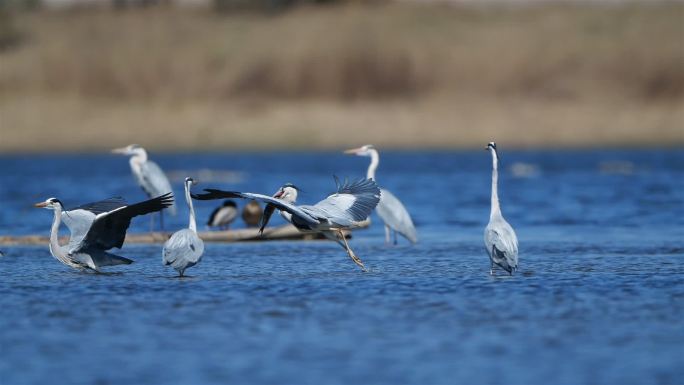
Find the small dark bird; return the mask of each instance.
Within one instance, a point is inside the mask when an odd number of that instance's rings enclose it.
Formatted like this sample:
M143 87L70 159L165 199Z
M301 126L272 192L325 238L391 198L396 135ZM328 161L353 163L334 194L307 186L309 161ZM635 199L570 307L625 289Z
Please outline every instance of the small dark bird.
M225 200L222 205L214 210L211 214L207 223L207 226L214 228L223 229L228 229L230 225L237 217L238 212L237 205L234 200Z
M255 227L259 226L263 211L261 207L257 201L251 200L243 209L242 214L242 218L247 226L248 227Z

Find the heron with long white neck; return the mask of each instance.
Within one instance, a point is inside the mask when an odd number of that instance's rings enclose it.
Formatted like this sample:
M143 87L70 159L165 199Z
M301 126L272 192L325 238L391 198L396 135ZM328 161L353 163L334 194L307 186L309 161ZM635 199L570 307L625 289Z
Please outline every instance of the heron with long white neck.
M195 265L200 262L203 254L204 246L203 242L199 237L197 233L196 218L190 191L192 185L197 183L191 178L186 178L184 184L185 196L189 211L189 224L187 229L183 229L176 232L165 242L162 253L162 261L164 265L170 265L179 273L179 277L183 277L186 269Z
M390 233L394 233L394 244L398 243L396 233L400 234L412 243L416 243L418 239L416 230L411 217L407 210L400 200L389 191L381 187L381 198L376 208L376 212L383 221L385 225L385 239L386 243L390 244ZM344 151L345 154L369 157L372 158L367 171L367 179L376 180L375 174L379 163L379 154L373 145L365 145L361 147Z
M491 153L493 167L492 171L491 202L490 217L489 222L485 229L484 236L484 241L487 252L490 258L490 275L494 275L495 265L506 271L511 275L518 269L518 240L515 232L508 222L505 220L501 212L498 195L498 163L499 161L496 143L490 142L485 149Z
M134 177L137 183L150 198L172 192L172 188L168 178L159 166L148 158L148 154L144 148L136 144L132 144L128 146L112 150L112 153L126 155L130 156L129 163ZM167 209L171 215L176 215L176 208L175 202ZM163 231L163 212L160 212L160 227Z
M56 198L49 198L45 201L35 204L35 207L49 209L54 211L54 216L50 234L49 247L51 254L62 263L70 267L82 270L90 270L99 272L100 267L133 263L130 259L118 256L107 252L111 248L122 248L127 230L133 217L160 211L173 203L173 197L170 193L155 198L135 204L129 206L122 198L112 198L79 206L73 209L65 210L61 201ZM65 223L72 234L67 245L59 245L59 229L61 222Z

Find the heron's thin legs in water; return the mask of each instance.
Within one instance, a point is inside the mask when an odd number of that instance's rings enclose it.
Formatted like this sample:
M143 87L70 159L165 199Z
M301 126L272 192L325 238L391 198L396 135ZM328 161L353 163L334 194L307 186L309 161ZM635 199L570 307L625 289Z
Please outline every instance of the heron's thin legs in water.
M387 245L390 244L391 240L389 239L391 238L390 234L391 230L389 226L387 225L385 225L385 242Z
M159 212L160 218L160 231L163 232L164 230L163 214L163 210Z
M396 246L398 243L397 235L397 231L393 231L393 244Z
M494 270L495 268L493 260L490 259L490 276L494 276L495 275Z
M364 271L368 271L361 260L356 256L349 246L345 236L341 230L338 230L338 233L341 239L343 240L344 244L349 256L353 261L356 264Z

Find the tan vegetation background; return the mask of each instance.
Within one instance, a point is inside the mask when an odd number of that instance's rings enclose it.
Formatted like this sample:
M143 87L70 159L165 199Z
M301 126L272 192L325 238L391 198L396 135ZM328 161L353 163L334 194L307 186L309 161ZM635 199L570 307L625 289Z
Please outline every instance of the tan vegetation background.
M338 148L370 143L383 147L418 148L448 148L479 147L493 138L509 147L662 146L684 146L684 4L663 2L601 4L596 3L464 4L393 2L353 2L292 7L278 12L261 12L241 9L219 12L211 8L181 8L167 5L122 8L90 7L56 10L8 10L0 18L0 151L97 151L134 142L156 150Z

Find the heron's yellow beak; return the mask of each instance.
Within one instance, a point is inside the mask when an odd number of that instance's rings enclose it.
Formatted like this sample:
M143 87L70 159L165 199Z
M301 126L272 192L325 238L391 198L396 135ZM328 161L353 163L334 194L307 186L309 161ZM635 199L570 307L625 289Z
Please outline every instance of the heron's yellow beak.
M111 150L111 153L120 154L127 154L127 148L125 147L121 148L118 148Z
M45 202L41 202L34 204L34 207L39 208L43 208L47 207L47 203Z
M344 151L345 154L356 154L362 149L360 148L355 148L353 149L349 149Z

